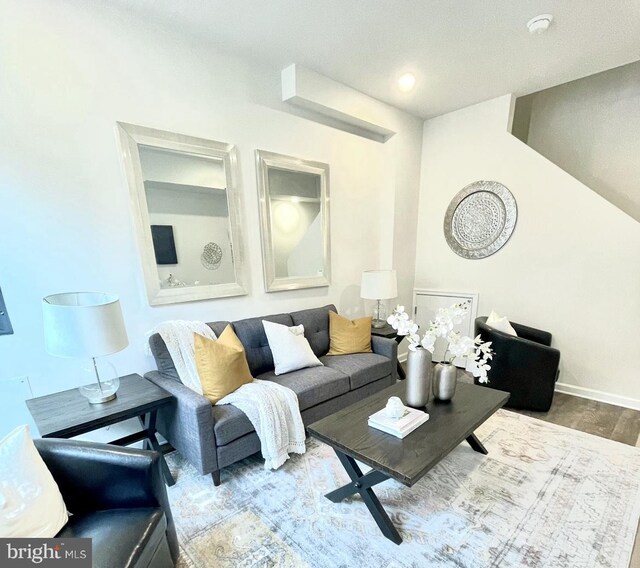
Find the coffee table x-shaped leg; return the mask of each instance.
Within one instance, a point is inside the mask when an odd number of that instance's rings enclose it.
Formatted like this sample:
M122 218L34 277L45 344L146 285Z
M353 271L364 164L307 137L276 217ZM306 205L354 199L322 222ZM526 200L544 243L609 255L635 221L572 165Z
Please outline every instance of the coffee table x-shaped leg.
M355 460L334 447L334 451L350 478L351 482L325 495L331 501L337 503L354 494L359 494L385 537L398 545L402 543L402 538L393 524L378 498L373 491L372 487L387 480L390 476L380 471L374 469L364 474ZM488 453L486 449L473 433L465 439L474 451L484 454Z

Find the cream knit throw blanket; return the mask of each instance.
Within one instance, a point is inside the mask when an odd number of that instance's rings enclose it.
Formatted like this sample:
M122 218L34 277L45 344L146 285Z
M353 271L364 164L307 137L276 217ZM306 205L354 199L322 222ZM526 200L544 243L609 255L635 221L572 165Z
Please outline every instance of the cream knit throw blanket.
M232 404L245 413L253 425L260 440L266 469L277 469L288 459L290 453L305 453L305 432L296 395L292 390L273 382L254 379L252 383L245 384L216 403L216 405ZM193 334L197 333L211 339L216 339L215 333L204 322L176 320L162 323L146 335L159 333L165 343L174 363L181 382L199 394L203 394L195 360L195 351Z
M216 405L232 404L245 413L253 425L261 443L261 451L265 460L264 469L277 469L288 459L290 453L305 454L305 432L296 394L290 389L274 382L254 379L252 383L245 384L216 403Z

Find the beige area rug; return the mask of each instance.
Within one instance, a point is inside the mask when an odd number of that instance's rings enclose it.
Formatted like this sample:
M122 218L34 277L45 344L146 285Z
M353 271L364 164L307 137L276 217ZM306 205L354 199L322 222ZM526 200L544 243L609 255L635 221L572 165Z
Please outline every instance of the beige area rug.
M291 459L276 472L264 471L261 459L255 456L223 471L221 486L215 489L210 476L201 476L175 452L168 462L178 482L168 491L181 545L180 567L339 567L524 567L565 568L598 567L627 568L640 515L640 449L501 410L476 432L489 451L488 457L474 452L464 442L411 489L390 479L374 489L405 541L399 547L383 537L359 496L336 505L323 496L349 480L330 447L309 439L307 454Z

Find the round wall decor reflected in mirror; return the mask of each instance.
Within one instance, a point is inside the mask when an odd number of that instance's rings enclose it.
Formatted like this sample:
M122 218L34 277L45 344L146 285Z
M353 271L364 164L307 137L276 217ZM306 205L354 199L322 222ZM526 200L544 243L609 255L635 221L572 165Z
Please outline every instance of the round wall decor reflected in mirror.
M201 262L204 267L210 270L215 270L219 268L222 260L223 254L221 247L217 243L213 242L208 242L204 247L203 251L201 255Z
M449 247L459 256L469 259L480 259L492 255L505 245L514 230L517 218L517 207L515 199L507 187L495 181L476 181L466 186L453 198L446 211L444 222L444 234Z

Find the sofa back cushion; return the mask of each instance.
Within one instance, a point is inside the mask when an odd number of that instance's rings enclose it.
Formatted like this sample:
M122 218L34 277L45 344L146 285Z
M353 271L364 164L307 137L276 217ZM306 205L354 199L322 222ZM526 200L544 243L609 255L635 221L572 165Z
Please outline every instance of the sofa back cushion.
M266 316L246 319L233 322L233 327L237 336L244 346L246 355L250 370L254 377L258 375L274 369L274 363L273 358L264 329L262 322L264 320L288 326L294 325L291 315L287 314L278 314Z
M164 376L180 382L180 380L174 363L170 355L166 345L160 334L156 334L150 335L149 342L151 352L154 357L158 371ZM221 335L225 328L230 323L225 321L207 323L212 329L218 338Z
M246 355L250 370L254 377L274 369L273 357L261 321L265 320L289 326L303 324L305 331L305 335L314 353L318 357L325 356L329 349L329 311L337 312L335 306L331 304L322 307L303 310L287 314L279 314L240 320L232 323L233 329L245 348ZM153 334L149 339L151 351L155 359L158 371L164 376L179 381L178 375L174 364L165 344L159 334ZM227 320L208 323L218 338L229 323Z
M337 312L335 306L331 304L320 308L315 308L303 310L291 313L291 317L293 321L293 325L298 325L302 324L304 327L304 333L316 357L320 357L326 355L329 349L330 342L329 335L329 311Z

